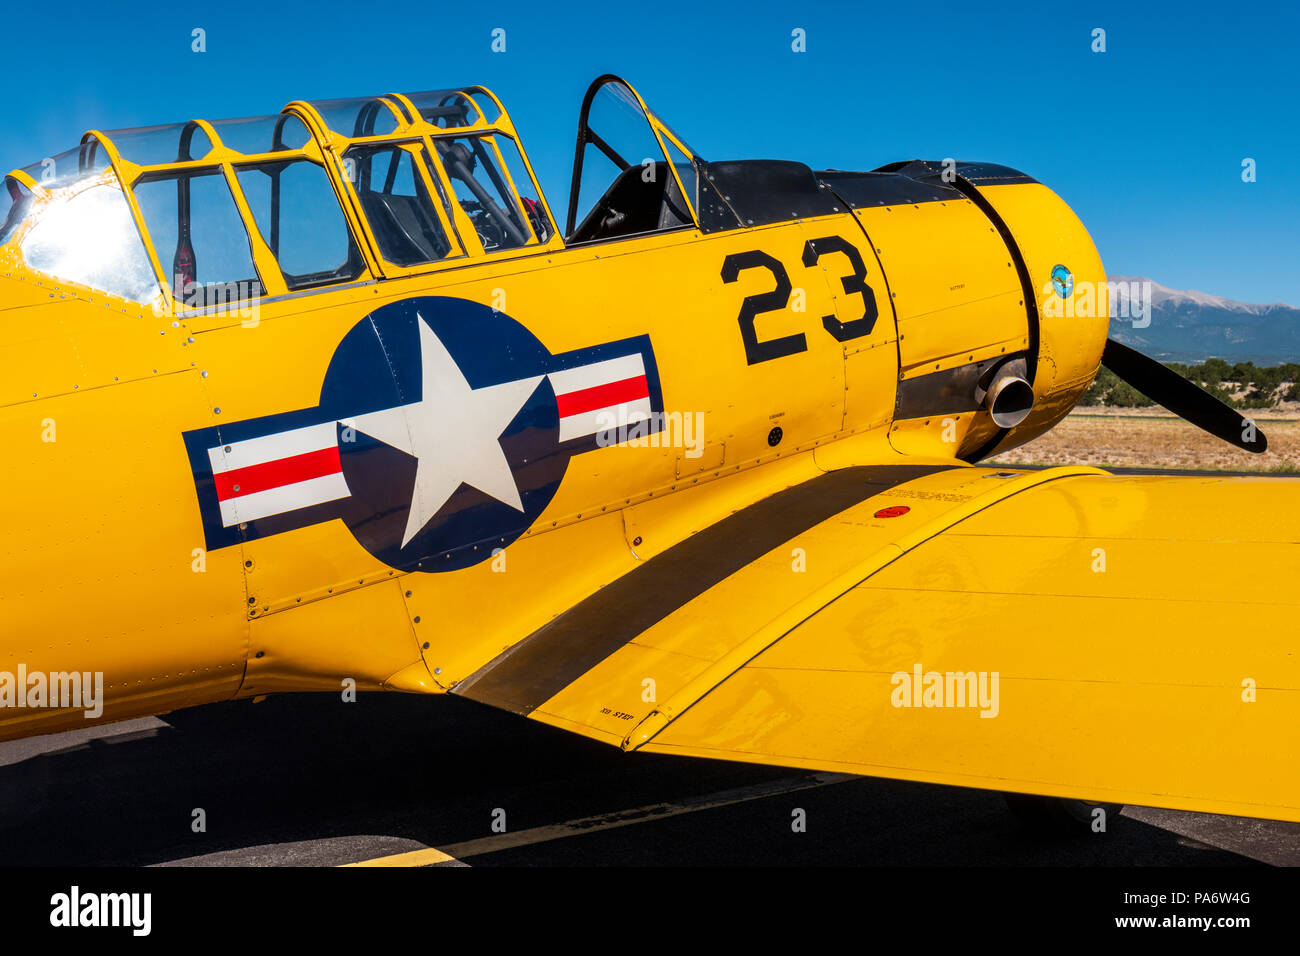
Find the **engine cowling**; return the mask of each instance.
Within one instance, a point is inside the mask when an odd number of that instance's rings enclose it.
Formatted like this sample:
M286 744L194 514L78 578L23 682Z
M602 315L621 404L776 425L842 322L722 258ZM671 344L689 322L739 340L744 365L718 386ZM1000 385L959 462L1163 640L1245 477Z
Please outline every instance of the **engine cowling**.
M1095 246L1079 219L1053 191L1021 172L996 164L911 161L865 173L821 172L817 176L852 208L875 249L897 322L899 368L892 441L902 453L952 455L974 461L1025 443L1053 426L1071 409L1096 375L1108 329L1108 297L1104 270Z

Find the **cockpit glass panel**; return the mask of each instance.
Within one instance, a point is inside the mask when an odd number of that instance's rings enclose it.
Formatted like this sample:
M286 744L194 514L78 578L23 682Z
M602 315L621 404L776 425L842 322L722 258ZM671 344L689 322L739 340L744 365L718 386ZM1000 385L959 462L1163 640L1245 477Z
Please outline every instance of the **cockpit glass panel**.
M438 138L434 140L441 162L449 177L458 202L473 224L486 253L523 246L532 241L532 233L524 216L524 208L501 173L499 161L489 137Z
M495 122L500 117L501 112L494 100L482 88L475 87L464 91L471 97L484 121L490 124Z
M582 162L582 170L578 188L577 214L576 223L580 225L586 222L603 196L619 179L623 171L616 163L600 150L589 146L586 150Z
M247 155L300 149L312 140L311 134L300 118L292 114L284 113L276 115L216 121L212 123L213 128L225 147Z
M7 243L13 236L28 214L33 203L34 195L26 185L11 177L5 177L4 188L0 195L0 245Z
M479 96L473 99L462 92L454 90L441 90L405 94L426 122L441 128L460 128L469 126L476 122L480 115L490 115L494 120L499 114L491 100L479 91ZM491 114L484 114L482 101L491 106Z
M115 181L95 185L47 200L36 214L36 220L20 241L24 262L31 268L56 278L80 284L138 302L149 302L159 294L156 278L124 194Z
M392 134L403 121L396 105L382 96L312 102L311 104L331 131L345 137L352 138Z
M697 193L698 180L696 167L692 160L679 150L671 139L665 138L664 144L671 162L676 171L682 187L689 202L694 208L698 208Z
M153 165L200 160L206 157L213 147L207 135L198 125L191 122L171 125L109 131L104 134L117 150L122 159L138 165Z
M257 228L277 259L289 291L296 291L355 279L364 271L365 266L324 168L307 160L278 161L236 167L238 180L253 213Z
M656 124L663 129L668 131L677 142L695 158L699 159L699 153L682 137L670 126L666 123L654 112L650 111L649 115L651 116Z
M46 158L23 169L37 184L46 189L61 188L100 174L109 167L108 157L97 141L92 139L87 142L51 157Z
M424 150L417 144L382 143L352 147L344 155L344 166L384 259L397 266L408 267L436 261L459 253L441 223L434 201L420 173Z
M692 221L647 114L630 88L617 79L607 79L596 91L580 121L578 154L575 160L578 174L576 195L571 196L567 240L577 243L604 240L685 226Z
M495 135L491 137L499 151L522 204L530 226L540 242L545 242L550 238L551 232L550 220L539 190L529 175L517 143L506 135Z
M630 90L620 82L609 82L602 87L592 101L587 120L588 127L595 138L587 148L584 160L595 164L590 172L584 165L578 204L580 210L591 209L611 186L620 173L632 167L642 167L636 175L645 178L655 175L653 164L663 159L662 152L642 108ZM596 160L597 154L605 161Z
M226 181L219 169L148 176L135 184L134 193L157 254L172 283L174 295L186 308L199 308L258 297L264 293L252 258L249 238Z

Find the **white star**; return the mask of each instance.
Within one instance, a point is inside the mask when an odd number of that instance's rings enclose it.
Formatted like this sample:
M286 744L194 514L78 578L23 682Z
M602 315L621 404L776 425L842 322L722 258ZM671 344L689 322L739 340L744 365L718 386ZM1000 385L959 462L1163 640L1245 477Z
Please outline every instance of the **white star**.
M519 491L499 439L544 376L472 389L448 351L425 321L417 314L421 355L422 396L419 402L358 416L344 423L419 460L402 547L418 534L463 482L520 511L524 511Z

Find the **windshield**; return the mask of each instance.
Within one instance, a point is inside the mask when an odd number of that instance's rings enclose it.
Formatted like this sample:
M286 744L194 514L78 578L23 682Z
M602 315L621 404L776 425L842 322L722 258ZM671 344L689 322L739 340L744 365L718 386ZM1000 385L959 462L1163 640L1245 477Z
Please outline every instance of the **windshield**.
M110 173L89 186L52 191L43 200L35 201L29 217L31 224L20 240L21 253L27 265L50 276L138 302L150 302L159 291L146 248L138 232L124 193Z

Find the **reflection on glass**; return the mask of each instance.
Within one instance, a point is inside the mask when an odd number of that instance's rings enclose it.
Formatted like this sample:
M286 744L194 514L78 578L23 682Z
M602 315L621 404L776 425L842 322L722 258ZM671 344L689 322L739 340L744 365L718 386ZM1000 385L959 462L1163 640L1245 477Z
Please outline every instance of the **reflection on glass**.
M156 280L124 195L116 183L93 186L63 200L57 199L40 211L38 219L22 240L22 253L28 266L56 278L80 284L138 302L149 302L159 294Z

